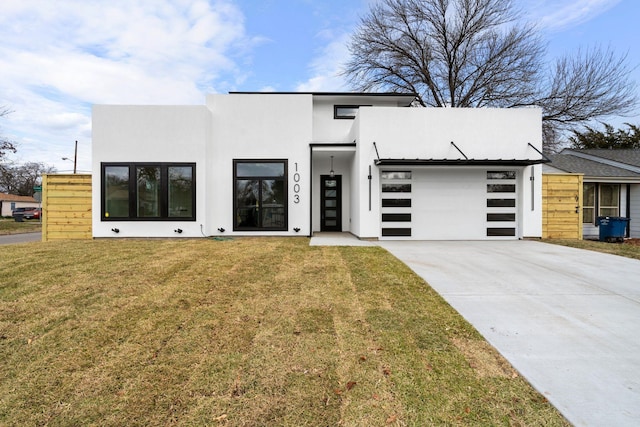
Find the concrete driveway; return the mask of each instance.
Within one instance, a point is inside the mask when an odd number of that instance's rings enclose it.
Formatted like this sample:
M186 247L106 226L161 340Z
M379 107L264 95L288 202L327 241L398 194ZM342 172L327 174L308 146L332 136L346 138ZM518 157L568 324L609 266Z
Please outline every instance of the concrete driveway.
M640 261L610 255L530 241L469 242L381 241L379 245L392 253L420 275L460 313L539 391L575 426L640 426Z
M42 237L41 232L34 232L30 233L24 233L8 235L0 235L0 245L7 244L34 242L42 241Z

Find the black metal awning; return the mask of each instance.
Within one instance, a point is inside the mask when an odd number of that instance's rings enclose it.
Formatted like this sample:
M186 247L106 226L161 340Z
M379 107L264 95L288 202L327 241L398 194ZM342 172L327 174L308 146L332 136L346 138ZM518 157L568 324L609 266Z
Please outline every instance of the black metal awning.
M377 157L374 163L378 166L528 166L550 162L551 160L529 142L528 146L534 149L542 157L538 159L469 159L465 153L452 141L451 144L464 158L452 159L408 159L404 158L400 159L396 158L381 159L378 154L377 144L373 142Z
M378 166L529 166L548 162L548 159L376 159L374 163Z

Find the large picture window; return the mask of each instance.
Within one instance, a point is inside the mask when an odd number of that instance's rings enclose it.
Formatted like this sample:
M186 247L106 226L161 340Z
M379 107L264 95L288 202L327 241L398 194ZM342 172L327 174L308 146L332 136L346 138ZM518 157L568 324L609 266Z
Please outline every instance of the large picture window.
M287 230L287 160L234 160L234 230L247 230L251 231L272 230Z
M102 163L102 220L195 220L195 163L190 163Z

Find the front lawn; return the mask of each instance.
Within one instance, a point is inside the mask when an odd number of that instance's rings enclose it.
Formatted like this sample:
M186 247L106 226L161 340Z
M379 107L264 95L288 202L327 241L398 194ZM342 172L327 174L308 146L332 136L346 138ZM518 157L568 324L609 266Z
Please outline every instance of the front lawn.
M4 247L0 263L0 425L128 425L322 426L535 425L568 425L558 412L483 340L481 336L412 271L379 247L309 247L307 238L245 238L230 240L108 240L22 244Z

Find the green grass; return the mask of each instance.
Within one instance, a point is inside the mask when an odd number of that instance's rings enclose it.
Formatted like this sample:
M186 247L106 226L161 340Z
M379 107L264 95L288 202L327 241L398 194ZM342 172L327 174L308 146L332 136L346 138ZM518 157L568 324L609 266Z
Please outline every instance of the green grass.
M309 247L307 238L249 238L230 240L108 240L22 244L4 247L0 263L0 425L128 425L322 426L531 425L568 425L562 416L421 279L391 255L378 247Z
M0 235L17 234L21 233L36 232L41 231L42 225L39 220L25 220L22 222L17 222L12 218L4 218L0 217Z
M545 239L543 242L555 244L594 251L616 255L640 260L640 245L637 239L626 240L625 243L611 243L589 240L552 239Z

